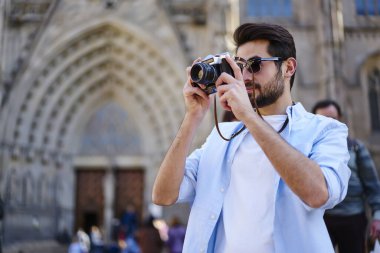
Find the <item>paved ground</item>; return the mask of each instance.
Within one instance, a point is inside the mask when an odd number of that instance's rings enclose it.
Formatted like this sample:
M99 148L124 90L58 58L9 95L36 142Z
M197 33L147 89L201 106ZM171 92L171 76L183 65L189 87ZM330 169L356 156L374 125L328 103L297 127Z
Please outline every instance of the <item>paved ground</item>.
M4 247L3 249L3 253L67 253L67 246L61 245L54 241L43 241L41 242L32 242L13 245L10 247Z

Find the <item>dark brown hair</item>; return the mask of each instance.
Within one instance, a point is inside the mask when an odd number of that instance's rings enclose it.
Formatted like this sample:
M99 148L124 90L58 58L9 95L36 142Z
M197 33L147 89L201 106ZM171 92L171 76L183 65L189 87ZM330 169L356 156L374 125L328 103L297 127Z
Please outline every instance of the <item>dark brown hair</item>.
M247 23L243 24L236 29L234 33L234 39L236 47L236 50L242 45L248 42L256 40L265 40L269 41L269 45L267 50L269 54L273 57L280 57L285 60L291 57L296 58L296 50L294 40L292 35L284 28L278 25L262 23ZM294 84L295 73L294 73L290 80L290 90ZM278 66L282 66L280 61Z
M339 118L340 117L342 116L342 112L341 108L337 102L333 100L329 99L325 99L325 100L318 101L313 107L311 112L315 114L318 109L323 109L332 105L333 106L336 108Z

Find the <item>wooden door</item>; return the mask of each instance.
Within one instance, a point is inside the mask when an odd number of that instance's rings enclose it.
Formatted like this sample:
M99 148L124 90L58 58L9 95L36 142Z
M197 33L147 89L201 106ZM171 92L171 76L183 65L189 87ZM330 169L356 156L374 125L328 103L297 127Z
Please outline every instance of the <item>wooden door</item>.
M75 229L82 228L88 233L90 230L91 226L103 227L104 205L104 200L103 181L105 173L105 170L98 169L94 170L82 169L84 170L76 170L76 200Z
M115 195L115 214L117 218L120 218L127 205L131 204L134 206L140 220L141 222L143 207L144 183L144 170L141 168L136 168L132 169L128 168L129 169L120 169L116 170L115 179L116 184Z

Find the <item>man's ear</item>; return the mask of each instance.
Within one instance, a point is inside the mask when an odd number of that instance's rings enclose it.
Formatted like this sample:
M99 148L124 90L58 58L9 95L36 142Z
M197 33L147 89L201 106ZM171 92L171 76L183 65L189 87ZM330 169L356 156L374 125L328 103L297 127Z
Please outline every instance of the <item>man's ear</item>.
M293 76L296 70L297 64L297 62L295 58L291 57L289 58L285 61L285 66L286 66L285 68L284 77L291 78L291 76Z

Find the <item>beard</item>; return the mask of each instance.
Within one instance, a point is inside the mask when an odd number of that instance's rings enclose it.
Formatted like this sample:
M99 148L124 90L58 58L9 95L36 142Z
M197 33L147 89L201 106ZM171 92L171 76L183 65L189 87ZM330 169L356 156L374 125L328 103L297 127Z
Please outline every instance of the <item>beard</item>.
M278 72L276 76L271 80L263 86L258 83L254 83L254 80L250 81L251 82L246 83L246 86L253 86L253 83L254 84L257 90L252 93L250 97L250 100L253 107L255 107L254 102L256 102L258 108L261 108L272 104L276 102L281 95L283 94L285 85L284 78L282 78L281 73L282 72Z

